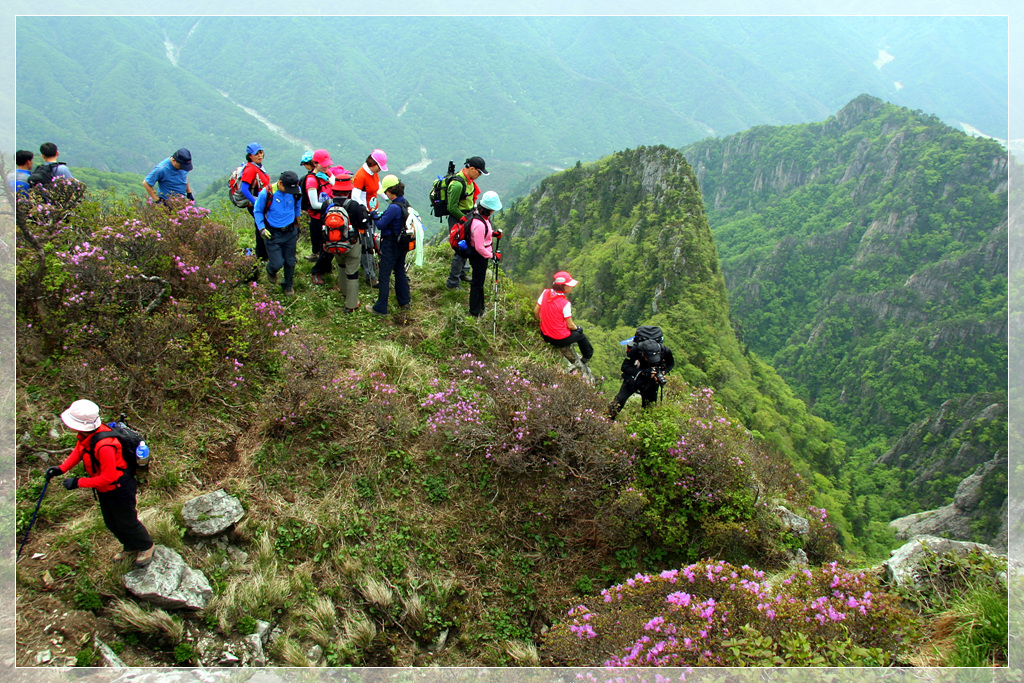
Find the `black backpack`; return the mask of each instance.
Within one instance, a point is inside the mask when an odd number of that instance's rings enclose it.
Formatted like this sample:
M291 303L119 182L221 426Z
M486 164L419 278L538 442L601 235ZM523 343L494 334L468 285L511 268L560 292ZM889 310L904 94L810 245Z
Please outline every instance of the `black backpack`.
M437 176L431 187L429 195L429 199L431 207L431 213L440 219L450 214L447 207L448 201L448 192L450 183L457 175L453 161L449 161L448 170L445 176Z
M58 166L65 165L64 162L45 162L36 166L28 177L27 182L30 187L48 183L53 180L55 170Z
M125 472L132 477L136 477L137 467L136 450L144 438L139 433L122 422L111 422L106 425L111 429L109 431L97 432L90 437L87 451L91 459L94 472L99 472L99 461L95 454L95 447L98 442L108 438L117 438L121 446L122 456L126 466Z
M637 329L633 339L632 350L632 357L648 367L657 367L663 362L664 354L664 348L662 344L664 338L661 328L656 326L642 326Z

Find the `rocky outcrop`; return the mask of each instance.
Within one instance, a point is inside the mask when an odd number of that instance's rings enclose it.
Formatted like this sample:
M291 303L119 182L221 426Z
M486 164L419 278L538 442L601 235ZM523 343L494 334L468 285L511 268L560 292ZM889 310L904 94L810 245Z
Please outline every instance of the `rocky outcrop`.
M990 520L993 511L977 507L984 497L986 477L994 471L1007 469L1006 458L1000 458L981 465L976 472L963 480L957 488L953 503L939 508L902 517L892 521L890 525L896 532L897 538L906 539L927 535L938 536L961 541L975 541L977 535L976 526L991 527ZM983 541L1005 552L1007 548L1007 508L1003 492L1004 502L999 513L1001 519L995 534Z
M964 553L974 550L978 550L992 555L1004 557L996 549L986 545L977 543L955 541L934 536L923 536L916 538L892 552L890 559L882 564L888 581L897 586L912 586L917 585L917 578L916 573L921 561L931 553L942 554L951 552Z

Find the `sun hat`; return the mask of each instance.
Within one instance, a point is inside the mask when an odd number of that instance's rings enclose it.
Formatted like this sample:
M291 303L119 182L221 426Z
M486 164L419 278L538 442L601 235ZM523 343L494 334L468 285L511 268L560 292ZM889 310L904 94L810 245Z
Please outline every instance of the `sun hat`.
M323 149L317 149L312 156L312 162L325 168L329 168L334 165L327 150Z
M303 164L312 163L313 159L313 150L306 150L300 159L300 165Z
M383 192L396 185L400 183L400 181L397 176L393 174L390 174L382 178L380 185L380 191Z
M577 285L578 281L572 278L572 277L567 271L560 271L555 273L553 282L556 284L561 284L572 287Z
M92 400L82 399L73 402L60 416L63 422L72 430L84 432L92 431L98 428L102 422L99 416L99 408Z
M382 149L374 149L369 156L378 164L380 171L388 172L387 163L387 155Z
M498 193L492 190L484 193L479 201L481 207L494 211L499 211L502 207Z

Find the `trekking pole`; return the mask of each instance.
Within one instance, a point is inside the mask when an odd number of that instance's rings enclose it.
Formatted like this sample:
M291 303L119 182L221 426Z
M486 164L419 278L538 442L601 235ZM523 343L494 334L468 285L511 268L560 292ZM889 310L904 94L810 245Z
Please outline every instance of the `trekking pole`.
M49 479L46 479L29 524L24 536L16 557L20 557L22 551L26 544L30 532L35 522L44 496L48 487Z
M494 254L495 254L494 265L495 265L494 284L494 316L492 336L496 338L497 308L499 266L499 262L501 257L500 246L501 233L500 232L496 238Z

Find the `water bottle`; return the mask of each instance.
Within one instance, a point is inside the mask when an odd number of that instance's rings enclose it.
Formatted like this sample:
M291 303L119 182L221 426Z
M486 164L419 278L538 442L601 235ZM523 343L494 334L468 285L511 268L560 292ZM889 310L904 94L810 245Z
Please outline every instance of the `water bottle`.
M462 240L459 240L457 244L460 250L464 250L468 249L468 245L465 239Z
M136 454L137 467L142 468L149 467L150 450L145 441L141 441L136 450Z

